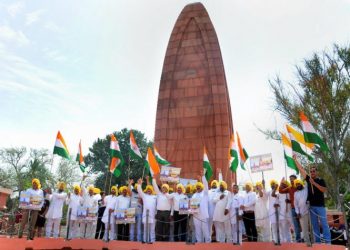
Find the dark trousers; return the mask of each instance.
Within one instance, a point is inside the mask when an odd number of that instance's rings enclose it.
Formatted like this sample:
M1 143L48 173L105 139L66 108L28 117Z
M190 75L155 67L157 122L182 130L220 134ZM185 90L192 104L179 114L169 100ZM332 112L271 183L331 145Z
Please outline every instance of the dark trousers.
M248 237L248 241L252 241L256 242L257 240L257 231L255 221L255 216L254 212L244 212L243 215L243 220L246 231L247 237Z
M120 240L125 240L125 241L129 240L129 224L118 224L117 227L117 239Z
M37 210L24 210L23 214L22 219L19 230L19 234L18 237L21 238L22 238L23 232L24 229L26 224L28 223L28 218L29 220L29 224L28 229L29 233L28 237L33 240L35 231L34 230L38 215L39 211Z
M104 234L105 230L105 226L103 222L102 223L101 218L98 218L97 223L96 231L95 235L95 239L103 239Z
M157 210L156 219L156 229L155 227L156 235L156 241L169 241L170 229L170 211L163 211Z
M178 211L174 211L174 241L186 241L186 235L187 219L187 215L185 214L179 214L179 212Z

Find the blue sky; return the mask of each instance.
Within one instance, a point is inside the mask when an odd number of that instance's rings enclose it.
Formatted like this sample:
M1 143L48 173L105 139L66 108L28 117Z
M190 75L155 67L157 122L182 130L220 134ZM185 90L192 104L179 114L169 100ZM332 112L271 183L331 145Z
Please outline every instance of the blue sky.
M121 1L62 1L7 1L1 0L0 8L0 147L22 146L52 149L57 130L61 130L71 152L75 155L80 138L85 152L95 139L125 127L143 130L149 138L153 138L154 132L156 106L160 77L167 44L175 21L184 6L192 1L175 0ZM222 52L231 101L234 126L240 133L241 139L250 155L272 153L276 171L266 173L267 177L281 178L284 173L283 152L279 142L267 141L254 125L264 128L274 128L283 129L284 121L272 109L272 97L267 82L277 74L285 79L293 82L296 64L301 64L303 59L324 49L330 49L333 43L346 44L350 43L350 0L298 0L290 1L270 0L266 1L256 0L249 1L237 0L208 0L203 2L212 20L218 36ZM240 180L247 180L247 174L239 172ZM255 181L261 175L253 175Z

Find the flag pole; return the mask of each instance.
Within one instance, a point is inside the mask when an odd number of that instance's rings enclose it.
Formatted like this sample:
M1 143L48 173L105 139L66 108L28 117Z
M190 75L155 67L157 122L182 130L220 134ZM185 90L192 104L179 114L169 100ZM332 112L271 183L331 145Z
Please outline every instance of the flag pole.
M108 168L108 166L106 166L106 175L104 189L106 195L107 193L107 182L109 173Z
M110 177L109 186L108 190L110 190L111 186L112 178L113 176L111 172Z

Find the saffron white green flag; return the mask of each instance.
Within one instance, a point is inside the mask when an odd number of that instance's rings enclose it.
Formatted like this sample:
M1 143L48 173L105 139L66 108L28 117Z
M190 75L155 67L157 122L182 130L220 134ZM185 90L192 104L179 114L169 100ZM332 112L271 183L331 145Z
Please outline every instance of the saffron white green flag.
M229 159L230 165L229 167L232 172L236 172L237 169L239 164L238 153L238 152L235 141L234 140L234 133L232 133L230 141L229 154Z
M300 112L300 114L301 124L305 140L305 142L312 143L318 145L323 152L329 151L329 149L327 145L321 138L317 133L314 128L311 124L306 116L303 112Z
M69 152L63 137L62 136L59 130L56 137L56 139L54 147L53 154L55 154L67 159L71 159L70 158Z
M145 163L145 167L147 172L151 178L156 174L160 173L160 171L158 163L155 157L152 152L151 148L149 147L147 151L146 159Z
M133 134L132 130L130 130L130 154L132 158L137 159L141 159L141 160L143 159L140 151Z
M77 157L76 156L76 160L78 163L80 168L83 173L85 172L85 166L83 154L82 155L81 140L79 143Z
M111 136L110 147L110 167L109 165L110 171L114 176L119 177L121 173L121 168L124 164L124 160L120 150L119 144L116 137L112 134Z
M205 147L204 147L203 164L203 166L205 174L206 179L209 180L212 176L213 175L213 171L208 158L207 152Z
M154 153L156 159L159 164L165 166L170 165L170 162L169 162L160 155L156 147L154 146L156 145L153 145Z
M296 172L298 175L299 171L293 158L293 154L292 145L290 140L287 135L286 135L283 133L281 133L281 139L284 150L284 156L286 163L287 166L292 169L296 171Z
M313 161L314 160L311 154L314 146L314 144L305 142L304 135L289 125L287 123L286 127L291 141L292 149L293 151L301 154L305 156L311 161Z

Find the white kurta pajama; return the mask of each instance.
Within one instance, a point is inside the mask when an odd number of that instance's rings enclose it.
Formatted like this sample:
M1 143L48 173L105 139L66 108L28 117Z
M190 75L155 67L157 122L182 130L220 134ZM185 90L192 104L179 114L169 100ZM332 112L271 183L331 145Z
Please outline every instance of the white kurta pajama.
M208 183L205 177L203 175L202 180L204 186L204 190L199 193L197 192L191 197L200 200L199 210L198 213L193 215L193 219L195 228L196 240L198 242L204 242L208 243L212 241L211 240L208 224L209 213L208 212Z
M208 192L208 216L209 214L208 222L208 226L210 237L210 238L212 237L213 223L213 217L216 204L214 201L215 198L217 194L218 190L218 188L211 188Z
M232 241L233 243L237 243L237 229L239 232L238 236L239 238L239 243L242 243L242 231L243 227L242 224L242 220L237 221L237 208L238 210L238 216L242 216L244 211L239 208L244 204L244 202L243 197L238 194L239 193L235 194L231 193L231 195L228 202L226 207L229 211L229 217L231 225L231 229Z
M144 193L141 187L141 185L138 185L137 189L139 195L143 202L143 214L142 221L144 225L144 228L143 241L146 242L148 241L153 242L155 241L155 220L157 196L155 195ZM150 234L146 235L146 229L147 225L149 229L149 233ZM149 212L148 221L148 225L146 224L147 220L147 209Z
M227 190L223 191L225 192L218 191L214 200L216 204L214 211L213 217L213 221L215 226L216 234L216 240L219 242L230 242L232 241L231 236L231 224L229 214L225 215L225 210L230 199L231 194L232 193ZM225 195L223 199L219 199L221 195Z
M279 214L280 228L281 242L291 242L291 236L290 229L292 226L291 209L291 205L290 203L286 203L286 199L288 198L289 194L283 194L279 193L278 195L279 199L279 206L280 204Z
M82 238L93 239L95 235L94 228L94 223L95 225L97 221L97 217L95 220L85 220L80 222L80 237ZM90 208L94 207L98 207L98 201L96 197L87 193L85 188L82 188L83 194L83 207Z
M268 206L268 198L267 194L264 189L263 191L263 195L261 198L258 192L255 206L255 210L256 226L259 233L259 241L265 242L269 242L270 240L270 224Z
M67 194L63 192L59 193L54 192L50 197L50 205L45 217L47 218L46 229L46 237L51 237L51 234L54 238L58 238L59 234L60 223L62 218L62 209L67 196Z
M104 223L105 227L104 239L107 240L107 235L109 232L108 239L110 240L114 240L115 238L115 220L114 213L109 214L109 210L112 209L114 212L115 207L118 197L115 195L107 195L109 196L105 196L104 201L105 206L106 204L106 208L103 214L101 221ZM108 218L110 215L110 225L108 225Z
M306 242L310 245L310 241L309 232L310 234L309 225L309 209L307 203L308 191L307 182L302 190L297 190L294 195L294 203L295 211L297 215L300 215L300 222L303 234L304 240Z
M79 221L77 217L78 209L83 203L83 199L80 195L72 194L71 194L69 199L67 196L66 203L68 206L67 218L67 222L70 221L69 227L69 239L73 239L79 237ZM69 221L68 215L69 217L69 211L71 208L71 216Z
M276 197L273 197L272 195L272 191L270 191L266 193L268 197L269 203L269 217L271 225L272 236L272 240L275 242L277 242L277 223L279 223L279 227L281 228L281 226L280 221L277 221L276 216L276 210L275 206L278 205L277 212L280 217L280 203L278 195L279 195L276 191Z

